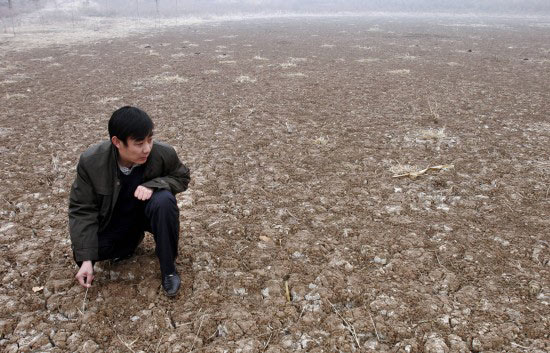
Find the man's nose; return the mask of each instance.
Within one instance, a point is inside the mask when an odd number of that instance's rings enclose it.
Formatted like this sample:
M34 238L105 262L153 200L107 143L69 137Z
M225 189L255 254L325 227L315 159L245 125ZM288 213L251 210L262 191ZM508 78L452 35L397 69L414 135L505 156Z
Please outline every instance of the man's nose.
M152 147L152 143L145 143L144 146L144 153L149 153L151 151Z

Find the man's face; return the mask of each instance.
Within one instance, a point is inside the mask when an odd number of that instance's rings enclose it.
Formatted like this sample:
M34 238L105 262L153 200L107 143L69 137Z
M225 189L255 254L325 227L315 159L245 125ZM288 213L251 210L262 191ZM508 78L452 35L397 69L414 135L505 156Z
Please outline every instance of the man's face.
M142 140L137 140L130 137L125 144L115 136L112 138L112 142L118 150L119 154L119 161L123 166L129 167L136 164L140 165L146 162L152 148L153 144L153 139L152 135Z

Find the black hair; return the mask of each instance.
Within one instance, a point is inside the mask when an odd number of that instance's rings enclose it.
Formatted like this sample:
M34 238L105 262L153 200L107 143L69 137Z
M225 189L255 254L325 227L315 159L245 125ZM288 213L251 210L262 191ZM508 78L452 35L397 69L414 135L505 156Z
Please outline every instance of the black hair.
M120 108L113 113L108 124L108 129L111 140L114 135L125 144L127 143L127 139L130 138L137 140L142 140L152 135L154 125L150 117L142 110L136 107L129 106L125 106Z

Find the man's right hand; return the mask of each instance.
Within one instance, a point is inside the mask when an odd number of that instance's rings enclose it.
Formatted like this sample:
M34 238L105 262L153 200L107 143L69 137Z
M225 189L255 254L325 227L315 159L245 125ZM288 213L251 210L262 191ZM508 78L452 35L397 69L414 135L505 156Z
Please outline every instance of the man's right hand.
M77 280L83 287L87 288L91 287L91 284L94 278L92 261L83 261L82 265L81 265L80 269L76 275Z

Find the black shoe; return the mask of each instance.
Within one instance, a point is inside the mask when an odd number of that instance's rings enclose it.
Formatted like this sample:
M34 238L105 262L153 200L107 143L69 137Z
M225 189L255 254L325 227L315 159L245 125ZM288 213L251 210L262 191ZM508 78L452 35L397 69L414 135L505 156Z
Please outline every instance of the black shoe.
M167 296L171 297L176 295L180 287L181 281L179 276L177 272L173 272L175 273L163 276L162 282L162 286Z
M120 257L118 257L111 259L111 264L117 264L125 260L127 260L133 257L134 256L134 252L131 252L131 253L124 255Z

